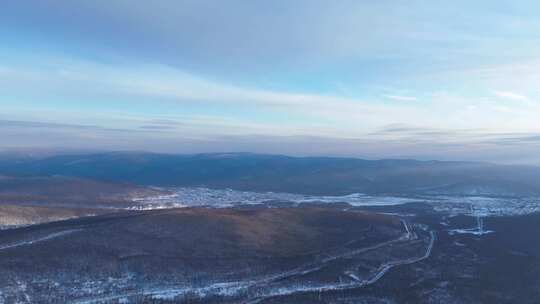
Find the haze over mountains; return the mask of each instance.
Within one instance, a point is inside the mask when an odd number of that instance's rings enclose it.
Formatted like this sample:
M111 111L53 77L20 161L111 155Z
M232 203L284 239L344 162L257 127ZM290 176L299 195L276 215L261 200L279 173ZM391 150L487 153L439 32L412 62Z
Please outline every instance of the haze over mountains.
M464 195L531 196L540 194L540 168L532 166L502 165L477 162L460 162L397 160L367 160L348 158L310 157L291 157L279 155L265 155L245 153L224 153L185 155L162 154L135 152L116 152L111 153L63 155L41 158L22 158L17 161L9 160L0 162L0 174L12 176L63 176L97 180L104 182L129 183L148 186L179 186L221 188L230 188L238 190L284 192L323 195L341 195L355 193L413 195Z

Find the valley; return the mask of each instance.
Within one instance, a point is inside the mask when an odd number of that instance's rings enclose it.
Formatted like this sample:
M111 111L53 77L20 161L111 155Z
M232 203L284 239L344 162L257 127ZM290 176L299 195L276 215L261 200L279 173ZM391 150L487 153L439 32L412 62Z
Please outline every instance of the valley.
M474 194L426 193L425 189L400 193L369 193L353 192L345 194L266 191L199 186L188 187L138 184L93 179L77 176L4 175L0 180L0 283L0 303L113 303L289 303L293 304L312 303L344 304L356 303L508 303L509 299L532 304L540 292L540 251L533 231L540 229L540 198L532 194L501 196L494 193Z

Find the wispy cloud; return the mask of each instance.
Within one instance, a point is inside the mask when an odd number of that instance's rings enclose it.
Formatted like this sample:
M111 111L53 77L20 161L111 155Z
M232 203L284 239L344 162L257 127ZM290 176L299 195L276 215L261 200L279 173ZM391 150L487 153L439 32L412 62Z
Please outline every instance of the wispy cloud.
M417 99L418 98L413 96L395 95L383 95L385 98L397 101L416 101Z
M181 105L194 105L207 104L207 110L211 104L241 111L249 110L256 112L252 119L259 120L272 112L274 116L295 115L300 120L307 122L306 126L313 125L339 123L341 127L356 127L356 123L361 120L364 133L382 123L385 124L422 115L423 110L405 105L385 105L359 98L351 98L306 92L294 92L279 90L270 90L236 85L208 79L170 67L155 65L140 65L129 68L85 62L67 62L60 60L47 60L52 64L49 68L34 69L27 66L14 67L4 70L0 75L0 84L10 88L12 95L22 99L32 98L67 99L77 98L81 102L92 102L96 100L127 100L131 103L141 102L146 103L177 103ZM287 120L286 124L293 124L296 120ZM29 86L34 87L33 91L24 90Z
M265 89L210 79L171 67L160 65L133 65L129 67L84 61L71 61L40 58L49 65L37 67L12 65L0 70L0 84L7 88L6 95L20 99L71 100L75 98L79 104L91 104L98 100L116 100L139 109L137 115L151 119L155 119L154 106L166 107L172 116L179 115L192 117L180 123L195 125L200 129L205 123L207 132L222 133L224 129L218 127L213 121L232 123L229 129L237 132L279 135L308 135L342 137L356 137L371 133L391 124L414 125L420 123L435 129L458 129L497 128L512 131L532 130L538 127L537 118L539 107L529 102L526 109L515 105L506 105L507 111L500 111L501 106L473 97L440 94L421 104L414 102L383 103L376 96L358 97L345 97L328 94L270 89ZM135 128L151 130L178 130L173 126L163 127L161 123L141 122ZM523 96L512 92L498 91L499 96L522 100ZM404 101L416 101L414 96L386 95ZM213 118L196 124L197 117L207 116ZM197 113L185 114L184 108L194 108ZM129 113L132 107L128 106L117 111ZM85 116L92 114L86 110ZM243 130L241 126L251 126ZM67 118L56 117L61 121ZM474 111L470 110L473 103Z
M513 92L509 91L495 91L494 94L498 97L505 99L513 100L518 101L528 101L529 99L529 97L528 96Z
M5 120L0 120L0 128L21 128L52 129L87 129L98 128L97 126L79 125L73 124L59 123L53 122L31 121L6 120Z

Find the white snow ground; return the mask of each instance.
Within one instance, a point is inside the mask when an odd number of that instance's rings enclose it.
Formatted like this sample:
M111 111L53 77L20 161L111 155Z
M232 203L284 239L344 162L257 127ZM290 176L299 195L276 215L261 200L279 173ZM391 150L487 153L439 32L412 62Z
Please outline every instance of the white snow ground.
M508 198L477 196L433 196L411 197L385 196L374 196L358 193L341 196L317 196L287 193L238 191L230 189L188 188L181 187L165 189L172 194L137 198L133 200L136 205L131 209L156 209L203 206L221 208L243 205L252 205L276 202L290 202L295 204L308 203L346 203L354 207L367 206L390 206L416 202L423 202L432 205L435 211L447 213L451 216L461 215L478 216L484 217L493 216L521 215L540 212L540 197Z
M178 207L206 206L213 207L229 207L237 205L261 204L272 202L292 202L297 204L304 203L334 203L345 202L353 206L385 206L402 204L420 200L416 198L411 198L391 196L373 196L357 193L341 196L317 196L288 193L240 191L229 189L187 188L172 188L167 190L173 194L148 197L135 198L133 201L139 204L140 208L146 208L151 209L155 208Z

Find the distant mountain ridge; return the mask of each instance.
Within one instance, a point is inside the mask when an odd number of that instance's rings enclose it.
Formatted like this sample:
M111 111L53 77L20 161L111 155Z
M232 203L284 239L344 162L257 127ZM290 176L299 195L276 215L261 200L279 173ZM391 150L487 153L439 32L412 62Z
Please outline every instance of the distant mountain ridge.
M399 160L368 160L349 158L317 157L294 157L279 155L267 155L247 153L219 153L184 155L163 154L136 152L115 152L107 153L56 156L44 158L20 160L16 162L0 160L0 175L31 176L48 176L57 175L79 177L114 182L124 182L142 185L165 186L201 186L213 188L231 188L239 190L284 192L324 195L340 195L353 193L417 195L429 194L452 195L476 195L521 196L540 195L540 167L500 165L477 162Z

